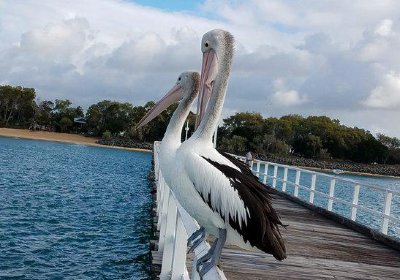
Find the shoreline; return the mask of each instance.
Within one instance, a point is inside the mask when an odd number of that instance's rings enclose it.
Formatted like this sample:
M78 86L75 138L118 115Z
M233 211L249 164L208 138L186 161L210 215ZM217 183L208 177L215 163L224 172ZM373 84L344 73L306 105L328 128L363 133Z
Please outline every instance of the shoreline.
M96 147L125 150L141 152L152 153L152 150L142 149L136 148L132 148L117 146L113 146L97 144L96 141L100 140L100 138L90 137L86 137L81 135L73 134L52 132L42 131L31 131L27 129L0 128L0 136L7 137L21 138L26 139L48 141L75 144L79 144Z
M125 150L141 152L152 153L153 151L148 149L132 148L120 146L103 145L95 142L101 139L100 138L92 137L86 137L81 135L73 134L52 132L42 131L31 131L27 129L0 128L0 136L7 137L21 138L26 139L48 141L75 144L79 144L96 147ZM387 175L371 173L351 171L344 170L343 174L348 174L375 177L385 178L400 179L400 176ZM315 171L322 171L332 173L331 169L316 167L312 167L293 164L291 165L304 169Z
M297 157L288 157L270 154L257 154L255 158L264 161L269 161L277 163L291 166L295 166L300 168L305 169L316 171L322 171L330 173L328 174L333 174L332 170L337 169L342 170L343 174L364 175L362 176L385 178L400 179L400 165L387 165L379 164L373 165L362 163L355 163L348 161L330 160L319 160L307 158Z

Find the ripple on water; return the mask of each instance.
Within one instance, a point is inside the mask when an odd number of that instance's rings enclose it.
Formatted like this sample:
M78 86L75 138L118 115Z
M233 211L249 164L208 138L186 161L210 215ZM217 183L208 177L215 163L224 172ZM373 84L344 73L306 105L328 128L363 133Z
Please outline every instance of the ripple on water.
M150 168L151 154L60 143L0 137L0 279L141 279L148 278L148 270L147 256L151 221L149 215L151 200L148 183L146 179Z

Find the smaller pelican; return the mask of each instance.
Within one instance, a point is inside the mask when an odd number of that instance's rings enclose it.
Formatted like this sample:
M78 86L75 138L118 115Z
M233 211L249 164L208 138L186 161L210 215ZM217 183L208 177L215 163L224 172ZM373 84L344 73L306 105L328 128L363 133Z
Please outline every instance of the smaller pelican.
M160 162L160 168L166 182L174 194L175 196L176 188L176 184L173 183L172 178L179 177L181 172L177 166L182 166L178 164L184 160L176 156L177 151L181 144L182 129L185 121L190 111L191 106L198 94L198 90L200 81L200 75L196 72L183 72L178 78L175 86L158 102L154 106L139 122L136 127L141 127L145 125L174 103L180 101L179 105L173 114L161 143L159 156Z

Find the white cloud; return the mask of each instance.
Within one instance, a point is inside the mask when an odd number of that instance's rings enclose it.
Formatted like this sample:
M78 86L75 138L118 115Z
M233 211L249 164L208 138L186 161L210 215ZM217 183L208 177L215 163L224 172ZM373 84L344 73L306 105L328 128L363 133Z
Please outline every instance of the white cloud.
M390 125L390 120L382 121L380 116L389 116L385 110L399 108L398 87L400 68L400 39L398 35L400 30L400 0L364 1L310 0L306 2L299 0L288 1L268 0L233 1L207 0L200 10L189 13L163 11L120 0L55 1L51 0L0 1L0 83L35 87L42 99L69 98L76 104L87 106L104 98L141 104L148 100L159 98L171 85L183 70L200 70L201 58L199 42L202 34L211 29L222 28L229 30L236 37L236 50L226 103L226 111L231 112L241 110L258 111L267 116L278 116L290 113L300 113L305 115L322 114L345 120L349 124L362 124L368 129L390 131L396 136L400 136L400 127ZM400 112L393 110L391 117L400 118ZM261 100L274 101L266 107ZM360 115L377 116L366 120Z
M308 101L305 97L301 97L299 93L295 90L290 90L288 91L278 91L273 94L273 98L275 102L279 105L288 106L296 106L304 103Z
M365 106L373 108L398 109L400 109L400 75L392 71L383 77L382 85L380 85L373 89L368 97L363 103Z
M384 56L387 51L388 45L387 41L383 39L376 39L372 42L370 42L366 44L362 47L358 56L361 61L378 61Z
M392 29L393 23L394 22L390 19L385 19L379 24L375 30L375 33L380 35L382 36L386 36L393 35Z
M274 104L278 105L279 106L287 106L285 107L297 106L307 102L308 101L306 96L301 96L299 92L295 90L287 90L286 87L285 81L282 79L276 79L273 83L275 90L276 90L272 97Z

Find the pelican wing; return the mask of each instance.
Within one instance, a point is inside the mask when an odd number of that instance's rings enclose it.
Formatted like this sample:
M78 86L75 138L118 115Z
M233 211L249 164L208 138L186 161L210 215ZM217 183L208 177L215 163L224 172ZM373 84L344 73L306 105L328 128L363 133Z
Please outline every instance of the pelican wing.
M272 198L270 194L273 190L266 186L259 181L243 163L226 154L221 154L214 150L213 152L198 154L193 153L186 162L188 174L194 185L204 201L211 207L213 211L219 213L226 223L227 223L242 236L245 242L249 242L251 246L255 247L267 253L273 254L276 259L283 260L286 256L286 252L284 243L280 233L279 228L282 224L278 216L271 203Z
M228 223L231 220L236 222L242 228L247 222L249 214L247 209L237 190L232 187L231 179L225 175L208 161L209 156L201 155L193 152L185 157L185 168L190 179L193 183L195 188L202 198L214 212L219 213L224 220ZM223 158L218 159L226 164L230 164L227 160ZM235 166L231 164L232 168Z

